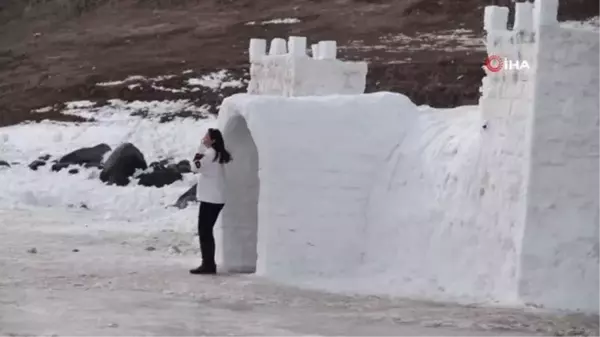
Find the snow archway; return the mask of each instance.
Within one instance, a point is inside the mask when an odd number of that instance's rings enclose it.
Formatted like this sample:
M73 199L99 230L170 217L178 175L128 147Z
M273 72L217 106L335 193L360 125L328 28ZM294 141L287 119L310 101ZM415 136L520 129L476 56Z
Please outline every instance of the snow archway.
M219 262L226 270L251 272L277 279L285 279L327 275L338 276L354 272L360 264L364 255L364 239L367 223L366 213L373 183L379 171L399 141L398 126L406 121L406 115L417 115L415 106L403 95L387 93L362 95L318 96L294 98L240 94L227 98L222 105L218 123L234 159L226 168L226 193L227 203L221 218L221 229Z

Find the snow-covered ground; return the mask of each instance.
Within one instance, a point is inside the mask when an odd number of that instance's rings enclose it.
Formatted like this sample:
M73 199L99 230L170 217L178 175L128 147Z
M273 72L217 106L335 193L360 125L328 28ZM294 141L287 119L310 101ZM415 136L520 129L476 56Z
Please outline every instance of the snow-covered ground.
M171 223L165 222L161 225L147 226L143 220L149 218L137 212L140 221L103 220L100 210L63 209L56 207L42 209L0 210L0 287L0 335L12 336L53 335L139 336L144 335L170 336L279 335L422 335L469 336L498 335L550 335L560 330L574 332L586 325L582 316L559 317L538 312L451 305L391 298L337 295L282 286L250 275L226 275L202 277L189 275L186 270L199 262L192 249L196 245L190 231L174 231Z
M184 101L167 102L125 102L116 100L101 108L91 108L92 102L69 102L64 113L93 118L97 121L77 124L46 121L39 123L28 123L0 129L0 147L1 159L14 164L9 168L0 168L0 183L6 191L0 197L0 209L35 209L39 208L64 209L85 204L89 211L108 220L128 220L148 227L154 224L161 226L166 222L185 224L192 222L194 211L187 209L182 211L168 207L194 183L194 176L184 174L184 180L162 188L138 186L134 183L126 187L106 186L98 179L99 170L95 168L82 168L78 174L72 175L66 171L52 172L48 164L33 172L27 165L40 156L47 154L57 158L79 148L105 143L114 148L124 142L131 142L141 150L148 162L171 158L177 160L190 159L207 128L215 122L213 117L198 120L178 118L168 123L158 123L156 117L187 107L189 103ZM135 114L141 110L146 112L145 117Z
M206 129L215 124L215 119L176 118L169 123L159 123L159 116L188 107L189 101L127 102L115 100L97 108L94 102L68 102L64 113L95 118L94 122L76 123L45 122L21 124L0 129L0 159L12 164L10 168L0 166L0 242L0 335L21 334L97 334L223 335L228 334L283 335L370 335L540 335L581 326L597 331L597 320L576 316L560 317L530 309L528 314L519 309L483 308L450 304L436 304L383 297L345 296L285 287L248 275L227 275L205 278L189 277L186 270L198 263L195 223L197 209L194 205L182 210L169 206L194 183L193 175L185 175L184 180L162 188L138 186L135 182L126 187L106 186L98 179L99 171L93 168L82 168L78 174L51 171L48 165L33 171L26 165L45 153L57 158L75 149L105 143L114 148L122 142L131 142L143 152L148 162L166 158L189 159Z

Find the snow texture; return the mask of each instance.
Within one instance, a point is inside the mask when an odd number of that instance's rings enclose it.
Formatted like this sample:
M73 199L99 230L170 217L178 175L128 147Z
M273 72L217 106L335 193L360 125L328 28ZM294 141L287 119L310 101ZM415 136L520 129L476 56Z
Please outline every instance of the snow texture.
M555 25L541 28L538 35L539 51L536 62L538 68L535 85L534 111L531 117L534 128L531 132L531 150L526 223L523 242L520 293L524 299L551 307L591 310L598 311L599 287L599 260L598 253L599 221L599 91L599 32L564 28Z
M367 64L363 62L349 62L335 59L336 55L336 46L335 41L320 41L318 49L318 58L311 58L305 54L300 54L295 47L291 53L287 53L286 40L275 38L271 43L269 49L269 55L266 55L266 42L262 39L251 39L249 50L251 79L248 88L248 93L253 94L287 96L297 96L347 94L360 94L364 92L366 84ZM296 45L298 37L292 37L290 45Z

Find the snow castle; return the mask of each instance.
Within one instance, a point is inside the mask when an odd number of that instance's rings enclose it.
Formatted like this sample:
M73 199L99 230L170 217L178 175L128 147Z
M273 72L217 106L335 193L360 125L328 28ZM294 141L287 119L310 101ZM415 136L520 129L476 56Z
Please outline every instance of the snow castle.
M404 95L393 93L364 94L367 65L363 62L346 62L336 59L336 42L325 40L311 46L313 57L308 57L306 37L272 40L268 52L266 40L250 40L251 81L247 92L224 100L218 122L234 158L227 170L227 207L223 210L218 233L218 258L227 270L256 273L282 282L328 289L380 293L431 299L485 301L508 304L530 303L558 309L598 311L599 133L599 41L597 32L563 28L556 22L558 0L538 0L534 3L517 3L513 29L507 30L508 8L489 6L485 10L488 55L528 63L530 69L489 71L482 84L479 108L440 112L419 109Z

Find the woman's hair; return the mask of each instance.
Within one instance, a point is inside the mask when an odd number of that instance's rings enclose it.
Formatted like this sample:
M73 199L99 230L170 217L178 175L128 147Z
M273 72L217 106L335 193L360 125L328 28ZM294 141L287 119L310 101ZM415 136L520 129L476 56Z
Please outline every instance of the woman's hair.
M223 138L221 133L218 129L210 128L209 127L208 132L210 138L213 142L212 147L215 151L215 157L213 161L217 161L218 160L220 164L225 164L231 161L231 157L230 153L226 150Z

